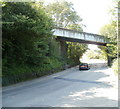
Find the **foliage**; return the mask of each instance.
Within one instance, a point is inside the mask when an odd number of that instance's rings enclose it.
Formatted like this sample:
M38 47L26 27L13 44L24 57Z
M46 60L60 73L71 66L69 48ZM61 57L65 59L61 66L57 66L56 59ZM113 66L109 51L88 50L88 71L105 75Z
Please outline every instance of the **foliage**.
M52 72L58 71L58 70L62 69L65 64L66 60L60 60L62 59L59 52L59 44L52 35L52 30L55 25L58 26L62 27L66 27L70 29L75 29L79 31L82 31L81 19L73 8L72 5L74 4L64 1L59 3L57 8L55 4L52 9L51 6L47 6L46 11L48 8L49 12L53 12L54 10L54 15L46 13L44 9L43 2L38 3L26 2L2 2L2 32L3 36L2 41L3 41L2 46L3 59L2 60L3 72L2 77L3 75L3 85L7 85L10 84L15 83L36 77L42 76ZM86 45L79 44L75 43L70 43L70 44L68 48L73 50L71 51L74 53L68 55L69 59L74 60L74 63L78 63L79 58L83 53L86 49ZM52 18L49 17L52 15ZM54 19L55 21L52 20ZM70 54L69 50L68 51Z
M60 27L74 30L81 31L79 32L83 31L82 27L84 26L81 23L82 19L78 16L76 11L74 10L73 5L71 2L68 2L64 0L61 1L57 2L59 1L57 1L47 5L46 8L46 12L53 18L55 26L58 27ZM75 64L73 65L79 64L79 59L86 50L87 49L87 45L79 44L80 43L67 42L68 46L68 51L67 55L68 59L67 62L68 60L68 64Z
M113 21L109 24L108 24L105 25L101 28L100 33L104 35L105 36L106 36L111 39L110 41L112 42L113 40L116 41L117 41L117 23L114 21Z
M58 45L56 41L54 40L52 35L53 23L52 19L45 13L42 3L39 4L27 2L2 2L2 12L3 10L2 19L3 38L2 49L3 57L2 61L3 65L3 74L2 72L3 80L3 85L11 84L14 83L28 79L41 76L46 74L48 74L44 72L55 72L54 70L62 69L62 67L64 63L60 61L60 58L58 54L58 48L57 50Z
M106 56L108 58L109 64L110 66L112 64L112 60L116 58L117 58L117 32L115 31L116 29L116 25L113 24L115 23L110 23L112 24L105 25L101 30L101 34L105 36L109 39L109 44L108 42L107 47L103 47L99 46L99 47L102 51L103 52L103 56Z
M61 1L57 2L59 1L57 1L47 5L46 7L46 11L50 16L51 14L51 16L54 20L54 22L57 27L61 27L70 29L69 26L75 26L75 25L79 27L80 27L82 26L80 22L83 20L78 16L76 11L74 10L73 5L71 2L68 2L64 0Z
M115 73L118 74L118 58L116 59L114 59L112 64L112 68Z
M105 55L104 58L102 54L104 53L100 50L87 50L86 53L85 53L89 60L90 59L97 59L106 60L106 59Z
M108 57L109 65L113 65L112 64L113 59L117 58L118 53L117 46L117 41L118 37L117 39L118 32L117 29L117 25L116 12L116 8L113 8L111 11L112 21L108 24L103 26L100 31L100 34L106 36L109 40L109 44L107 44L107 48L105 47L100 47L104 53L104 55L106 55ZM116 5L116 2L115 3Z
M50 41L49 46L49 56L51 57L60 58L61 57L60 54L59 46L59 42L56 41L55 37L53 37L48 41Z
M9 73L9 74L6 75L8 76L4 75L3 76L2 81L2 85L4 86L6 85L13 84L23 81L39 77L44 75L48 75L52 73L54 73L63 69L63 64L59 59L59 62L57 58L47 58L48 62L47 64L43 64L39 66L36 66L30 67L27 65L19 65L21 66L16 65L11 68L7 69Z
M48 42L47 37L50 37L52 33L51 31L52 27L52 23L51 21L42 9L40 7L37 11L35 8L33 8L31 3L24 3L20 2L22 3L3 3L5 4L3 8L2 6L3 14L3 18L2 16L3 24L3 59L6 58L7 58L7 65L9 62L9 66L10 65L17 62L17 64L22 64L27 63L33 65L39 64L40 61L44 59L46 54L48 51Z
M82 56L85 51L87 50L87 45L83 44L81 44L74 42L70 43L72 42L69 42L68 47L68 59L69 59L75 63L72 64L76 64L75 65L80 63L79 60Z
M82 32L83 30L83 29L80 24L71 24L66 27L69 29L70 29Z

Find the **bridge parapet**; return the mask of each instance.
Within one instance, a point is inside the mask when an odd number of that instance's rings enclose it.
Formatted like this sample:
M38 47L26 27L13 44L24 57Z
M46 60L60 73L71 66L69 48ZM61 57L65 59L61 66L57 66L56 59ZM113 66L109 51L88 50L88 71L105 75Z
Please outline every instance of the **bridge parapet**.
M105 37L100 35L90 33L75 31L77 30L73 30L62 28L55 28L54 30L54 34L52 35L54 35L67 38L79 39L82 40L87 41L91 42L89 41L94 42L95 42L98 43L96 42L101 43L107 43L107 41Z

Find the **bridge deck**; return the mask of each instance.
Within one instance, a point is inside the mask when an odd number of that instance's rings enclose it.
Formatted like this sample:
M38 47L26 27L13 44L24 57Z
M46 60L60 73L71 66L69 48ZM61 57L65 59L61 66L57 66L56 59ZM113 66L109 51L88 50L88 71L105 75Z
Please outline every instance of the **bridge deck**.
M99 35L95 34L88 33L84 32L81 32L73 30L61 28L58 28L54 29L54 35L58 36L59 41L60 40L64 40L74 42L84 43L91 44L101 45L105 46L107 43L107 42L104 36Z

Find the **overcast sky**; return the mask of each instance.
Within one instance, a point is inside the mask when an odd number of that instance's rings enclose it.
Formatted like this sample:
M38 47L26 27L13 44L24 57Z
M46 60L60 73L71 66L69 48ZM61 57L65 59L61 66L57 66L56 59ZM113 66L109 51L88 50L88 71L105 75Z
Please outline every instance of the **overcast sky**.
M77 13L83 20L82 24L83 23L85 26L86 24L86 28L84 28L84 32L86 32L98 34L100 30L100 28L106 24L108 24L110 22L111 18L110 12L109 11L113 6L113 0L67 0L65 1L72 2L74 4L74 8L77 12ZM92 49L97 49L97 46L95 45L91 45L90 43L89 48ZM49 3L54 1L56 0L43 0L47 3ZM60 1L62 0L58 0L56 1Z
M84 31L94 33L98 33L101 27L106 24L109 23L111 16L110 18L110 14L109 11L112 5L112 0L67 0L67 1L71 1L71 2L73 1L75 10L77 11L79 15L83 18L83 22L87 27L88 28L84 29Z
M74 4L74 8L77 12L79 16L83 19L83 22L82 22L85 26L86 24L86 28L84 28L85 33L86 32L95 33L97 34L102 26L109 23L110 19L111 19L109 11L110 9L113 5L112 1L114 0L67 0L65 1L72 2ZM48 2L52 2L56 0L44 0L44 1L50 3ZM58 0L56 1L61 1L62 0Z

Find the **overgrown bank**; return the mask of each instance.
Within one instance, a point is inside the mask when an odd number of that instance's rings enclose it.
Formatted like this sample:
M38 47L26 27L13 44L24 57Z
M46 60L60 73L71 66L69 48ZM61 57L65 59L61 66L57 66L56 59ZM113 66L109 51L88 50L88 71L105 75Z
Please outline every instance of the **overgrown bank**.
M7 73L8 72L10 73L8 74L3 75L2 82L3 82L3 86L11 84L14 84L19 82L24 81L35 78L39 77L53 73L57 72L61 70L63 70L63 63L59 61L57 60L59 59L52 59L52 58L50 59L49 57L48 62L49 60L48 64L44 64L39 66L30 67L30 66L23 64L25 65L19 65L21 66L15 65L17 66L12 66L12 68L7 69Z
M53 33L52 31L55 24L50 16L44 11L44 7L42 3L37 4L37 3L27 3L21 2L22 3L15 2L17 3L11 2L2 2L2 55L2 84L3 86L12 84L42 76L57 72L58 71L65 69L65 68L68 63L70 67L75 65L78 64L78 60L79 54L80 52L80 57L86 49L83 45L77 44L70 44L68 49L69 49L72 49L72 54L70 54L69 50L68 50L68 54L67 58L61 57L60 53L59 52L59 42L57 42L52 34ZM75 52L79 49L81 49L81 51L77 52ZM83 49L80 48L85 48Z
M116 58L118 59L114 59L112 64L112 68L114 72L114 73L118 75L120 73L118 72L119 70L118 62L119 63L118 61L120 58Z

